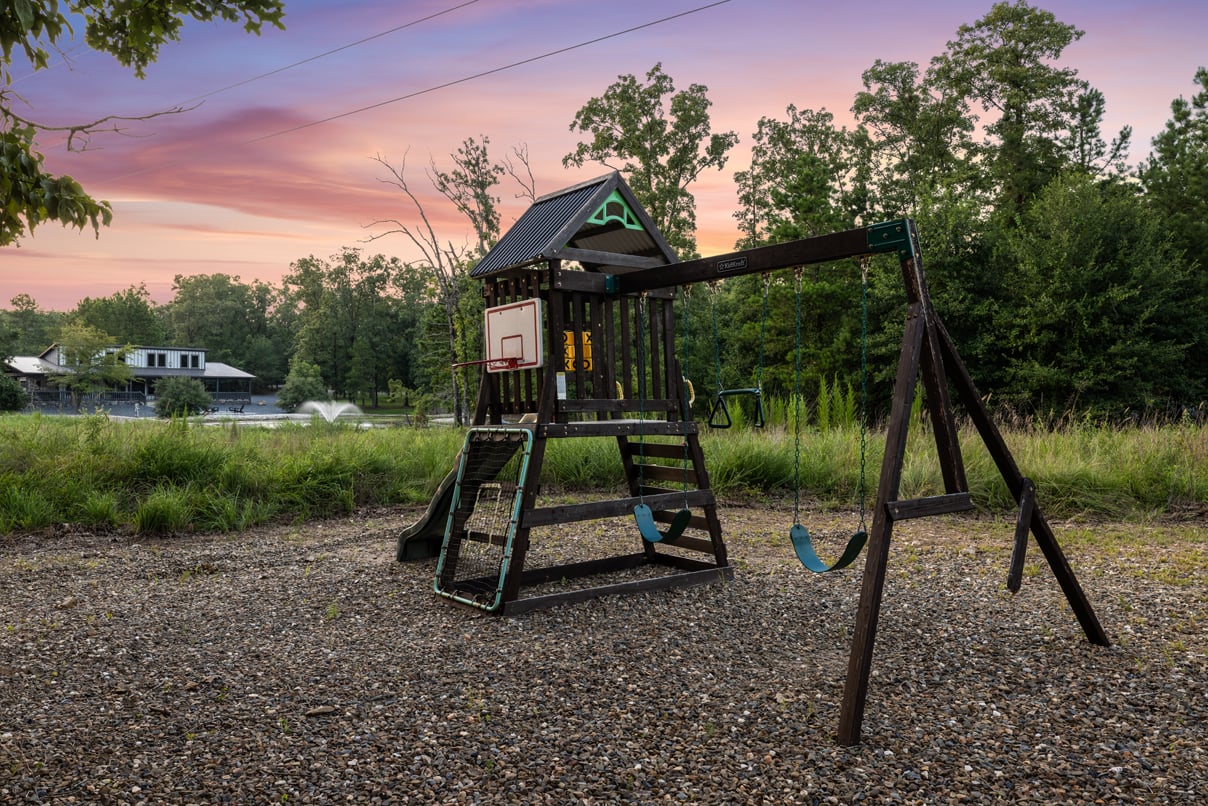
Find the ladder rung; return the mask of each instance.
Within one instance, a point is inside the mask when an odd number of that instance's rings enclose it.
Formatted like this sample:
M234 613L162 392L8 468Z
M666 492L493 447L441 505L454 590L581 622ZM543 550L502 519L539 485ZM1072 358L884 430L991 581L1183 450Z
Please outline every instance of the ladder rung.
M593 519L631 515L635 506L644 502L654 510L658 510L702 507L715 504L711 489L683 492L671 492L657 495L600 501L587 503L535 508L522 514L522 526L528 527L545 526Z
M697 482L696 470L689 468L643 464L634 464L634 478L639 478L678 483L686 483L694 486Z
M605 436L670 435L679 436L698 433L697 424L693 421L631 420L608 420L604 421L563 423L551 423L540 426L546 438Z
M643 456L668 459L683 460L688 449L681 443L638 443L630 442L626 444L629 455L635 458Z

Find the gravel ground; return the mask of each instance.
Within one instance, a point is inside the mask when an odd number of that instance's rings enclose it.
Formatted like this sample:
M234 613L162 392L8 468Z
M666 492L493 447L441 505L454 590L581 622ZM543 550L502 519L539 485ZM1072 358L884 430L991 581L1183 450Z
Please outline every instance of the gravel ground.
M340 520L216 536L145 540L70 532L0 538L0 796L4 803L732 803L1201 802L1208 791L1205 726L1208 721L1208 524L1054 525L1114 647L1088 645L1033 543L1021 593L1011 596L1004 588L1013 525L1002 521L935 518L899 524L895 533L861 745L848 748L834 742L862 565L835 575L812 576L796 563L787 540L788 511L733 505L721 510L737 578L728 584L604 599L502 619L452 606L431 593L435 560L395 564L393 536L418 510L378 511ZM541 545L572 554L622 535L628 552L637 542L631 524L608 523L564 528L534 537Z

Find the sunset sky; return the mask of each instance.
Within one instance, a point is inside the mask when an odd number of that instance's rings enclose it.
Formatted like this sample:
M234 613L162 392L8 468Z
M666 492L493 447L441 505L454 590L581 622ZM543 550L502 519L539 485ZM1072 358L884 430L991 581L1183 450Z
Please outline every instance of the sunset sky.
M18 293L29 293L44 310L69 310L84 296L106 296L143 282L157 303L170 300L174 276L214 272L277 283L293 261L310 256L328 258L348 246L409 260L419 256L401 234L368 242L374 220L417 217L374 156L401 167L443 240L463 243L469 226L432 191L424 172L432 159L442 168L466 137L488 136L492 156L501 161L515 146L526 145L540 195L606 172L601 164L568 171L560 162L580 139L569 127L576 111L625 73L642 77L658 61L680 90L695 82L707 86L714 131L734 130L741 138L725 170L704 175L693 187L698 206L698 245L703 255L729 251L736 240L734 171L746 168L751 137L761 116L784 119L787 105L831 111L840 125L851 125L849 110L865 70L877 60L929 63L964 24L979 20L992 4L967 0L814 2L810 0L477 0L326 0L286 0L285 31L269 29L256 38L229 24L189 25L180 42L166 46L143 80L82 45L46 72L13 69L27 116L46 124L80 123L109 115L141 116L177 105L201 105L184 113L125 124L125 134L97 134L82 152L67 153L63 139L49 134L41 141L48 169L72 175L94 196L112 202L115 222L99 236L45 224L18 246L0 249L0 308ZM1132 163L1148 156L1151 139L1168 121L1172 99L1195 94L1195 69L1208 63L1208 1L1050 0L1034 3L1086 32L1062 59L1106 96L1105 138L1133 126ZM509 179L499 186L505 230L528 206Z

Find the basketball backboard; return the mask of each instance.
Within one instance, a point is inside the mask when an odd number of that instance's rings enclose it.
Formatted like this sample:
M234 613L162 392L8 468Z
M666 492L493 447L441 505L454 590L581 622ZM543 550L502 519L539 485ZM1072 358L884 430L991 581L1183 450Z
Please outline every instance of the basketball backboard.
M538 297L487 309L484 314L484 329L487 372L493 372L543 367L542 314L542 302Z

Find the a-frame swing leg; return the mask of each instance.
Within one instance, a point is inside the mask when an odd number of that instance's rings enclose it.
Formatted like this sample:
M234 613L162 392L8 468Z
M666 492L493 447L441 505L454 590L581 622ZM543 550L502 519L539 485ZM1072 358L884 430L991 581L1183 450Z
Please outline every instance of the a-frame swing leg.
M1014 498L1021 506L1021 521L1025 514L1024 510L1030 508L1030 529L1089 641L1099 646L1109 646L1110 642L1086 596L1081 588L1040 507L1035 504L1034 491L1020 471L996 426L982 403L981 397L942 322L938 317L933 317L945 366L961 400Z
M931 308L918 301L910 305L899 361L881 475L873 517L838 732L839 743L850 746L859 742L892 533L890 502L898 500L912 400L922 364L925 385L935 398L932 414L946 487L964 488L963 466L955 436L955 421L945 387L950 380L1020 508L1011 580L1018 576L1015 567L1021 562L1020 537L1026 521L1091 644L1106 646L1110 643L1040 509L1035 503L1034 486L1020 472L1004 440L983 405L980 396L941 321Z
M924 332L922 307L918 302L910 304L898 367L877 496L869 538L866 560L841 710L837 737L840 744L853 745L859 743L879 613L887 567L892 526L887 503L897 499L902 473L913 394L917 379Z

